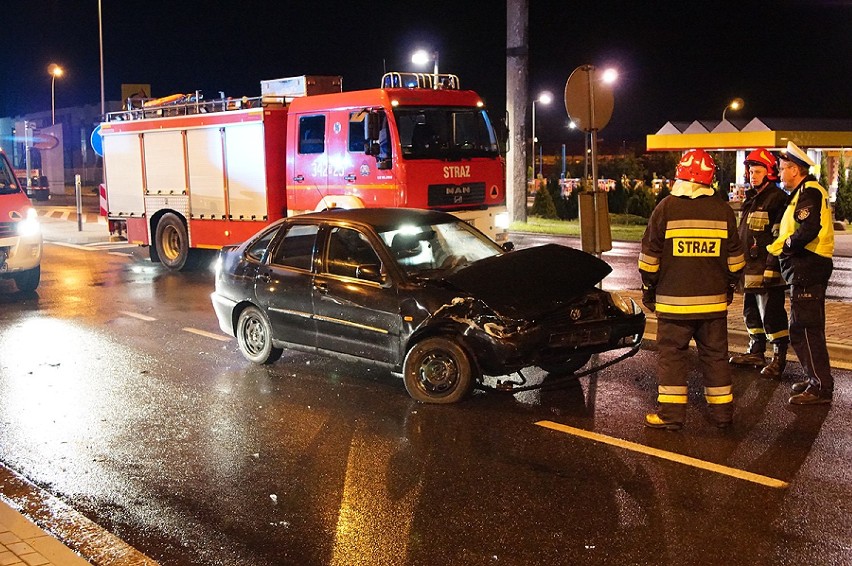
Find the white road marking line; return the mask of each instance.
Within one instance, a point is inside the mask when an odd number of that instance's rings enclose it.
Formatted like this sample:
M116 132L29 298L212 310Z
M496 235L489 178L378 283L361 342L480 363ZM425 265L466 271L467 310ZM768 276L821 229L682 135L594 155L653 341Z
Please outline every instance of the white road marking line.
M47 240L44 242L49 244L67 247L75 249L89 251L93 251L93 249L89 247L77 244L67 243L68 242L53 241Z
M108 252L108 255L112 255L124 257L133 257L133 253L121 252L114 252L110 251L112 252Z
M536 425L546 428L629 450L694 467L741 479L769 487L776 488L787 488L790 484L777 479L737 469L650 447L624 440L599 434L549 421L538 421Z
M206 337L225 342L229 342L233 338L220 334L212 333L198 329L188 327L181 330L191 333Z
M119 313L124 315L148 322L155 321L158 319L141 314L128 311L118 311Z

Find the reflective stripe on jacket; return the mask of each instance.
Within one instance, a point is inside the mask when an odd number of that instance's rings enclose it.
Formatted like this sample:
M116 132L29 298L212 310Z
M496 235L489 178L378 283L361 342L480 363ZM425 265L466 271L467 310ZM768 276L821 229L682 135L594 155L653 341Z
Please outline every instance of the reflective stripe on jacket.
M728 290L736 281L745 264L745 260L737 230L735 215L728 203L713 194L693 197L670 195L661 201L654 210L643 238L638 264L644 288L654 295L657 316L662 318L683 319L718 318L726 315Z

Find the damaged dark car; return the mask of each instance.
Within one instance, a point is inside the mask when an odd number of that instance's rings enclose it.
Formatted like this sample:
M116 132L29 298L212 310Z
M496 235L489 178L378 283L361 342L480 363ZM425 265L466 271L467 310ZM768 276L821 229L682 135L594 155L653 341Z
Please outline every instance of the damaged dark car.
M406 390L417 401L448 404L462 399L487 376L503 376L534 365L556 375L572 374L587 364L593 354L626 348L628 356L639 348L646 318L634 301L595 287L612 270L608 264L585 252L554 244L512 251L510 245L499 246L471 226L448 213L412 209L333 210L293 217L273 223L243 244L222 249L216 264L215 292L210 296L222 330L236 337L242 355L253 363L266 364L278 360L286 348L381 364L402 375Z

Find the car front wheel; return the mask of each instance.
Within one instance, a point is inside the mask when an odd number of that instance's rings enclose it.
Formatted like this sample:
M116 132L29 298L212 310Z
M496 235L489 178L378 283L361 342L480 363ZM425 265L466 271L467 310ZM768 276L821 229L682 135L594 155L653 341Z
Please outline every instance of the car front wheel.
M275 362L282 356L283 349L274 347L272 343L272 333L271 326L263 312L254 306L250 306L243 310L239 317L237 325L237 337L240 351L245 358L253 363L268 364Z
M475 366L469 355L459 343L447 337L438 336L425 339L413 346L406 356L404 363L403 376L405 387L411 397L419 402L446 404L460 401L472 391L475 380Z

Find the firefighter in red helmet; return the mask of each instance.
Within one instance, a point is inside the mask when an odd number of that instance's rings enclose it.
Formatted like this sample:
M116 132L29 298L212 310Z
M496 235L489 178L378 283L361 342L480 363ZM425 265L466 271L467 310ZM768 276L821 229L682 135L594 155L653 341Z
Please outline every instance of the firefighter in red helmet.
M774 257L767 252L766 248L778 235L779 224L789 197L778 185L777 162L775 156L765 148L758 148L748 154L745 161L750 187L746 192L741 207L739 234L744 246L746 263L739 285L744 294L743 307L743 317L749 337L749 344L746 352L732 356L729 363L739 366L760 367L762 376L779 379L784 372L789 341L788 317L785 308L785 284ZM768 341L773 347L773 358L767 366L764 352Z
M704 392L712 421L721 428L731 424L733 415L732 378L728 358L727 309L733 297L734 287L745 262L734 213L726 201L716 196L712 185L716 165L711 156L703 150L693 150L684 154L676 169L676 180L669 195L659 203L652 214L643 237L639 265L643 286L643 305L657 314L658 379L658 412L646 415L645 425L652 428L679 429L685 422L688 393L687 380L690 368L689 345L691 338L696 341L703 378Z

